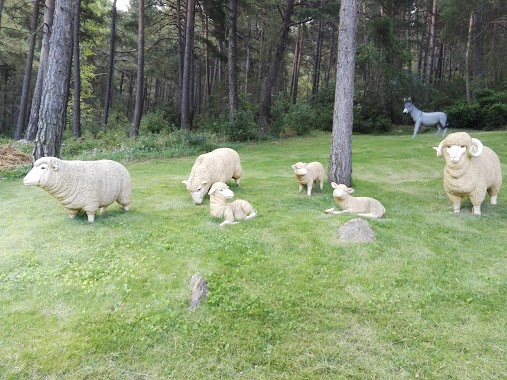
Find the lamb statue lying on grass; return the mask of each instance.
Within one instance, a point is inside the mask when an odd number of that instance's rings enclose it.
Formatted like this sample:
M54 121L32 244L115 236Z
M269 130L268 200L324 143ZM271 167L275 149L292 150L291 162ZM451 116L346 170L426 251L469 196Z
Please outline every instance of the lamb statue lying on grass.
M330 185L334 188L333 197L335 201L342 209L342 211L337 211L333 208L325 210L325 213L337 215L339 214L346 213L356 214L360 216L378 219L384 215L385 209L381 203L377 200L369 197L353 197L349 195L355 191L343 184L337 184L333 181Z
M95 215L100 207L104 213L106 207L117 201L127 211L131 202L131 180L129 172L124 166L117 162L109 160L87 161L69 161L61 160L55 157L43 157L34 162L33 169L23 178L23 184L31 186L38 186L57 198L66 209L69 217L73 218L82 210L86 212L90 223L94 221Z
M443 156L446 162L444 169L444 189L453 204L454 212L460 212L461 202L464 197L468 197L473 206L473 214L481 215L481 205L485 198L487 191L491 197L490 203L494 205L497 204L497 196L502 184L502 175L501 166L499 158L495 152L489 148L484 146L478 139L473 138L467 133L463 132L459 132L448 135L436 148L437 157Z
M298 162L291 166L294 170L296 180L299 185L299 191L300 193L305 185L307 188L307 195L311 197L311 194L314 182L320 182L320 190L322 191L323 187L324 175L324 169L322 164L318 162L302 163L304 162Z
M234 193L228 187L224 182L215 182L211 187L209 192L210 198L210 215L213 217L226 219L220 224L221 227L227 224L237 224L239 220L248 220L254 218L257 214L249 202L239 199L227 204L227 199L230 199L234 197Z
M181 181L185 184L187 189L191 194L194 203L198 205L202 204L204 197L214 182L226 182L233 178L239 186L242 171L239 154L235 150L228 148L219 148L208 153L198 156L193 166L188 180Z

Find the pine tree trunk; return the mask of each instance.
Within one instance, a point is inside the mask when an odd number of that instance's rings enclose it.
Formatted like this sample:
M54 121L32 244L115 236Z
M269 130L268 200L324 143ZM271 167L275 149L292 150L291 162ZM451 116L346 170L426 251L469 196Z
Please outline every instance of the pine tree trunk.
M291 84L291 88L290 92L293 105L296 104L297 100L299 79L300 65L302 53L302 44L303 34L301 30L303 26L298 26L296 37L296 43L294 55L293 68Z
M74 81L74 85L73 130L73 138L81 138L81 126L80 122L81 116L81 80L80 73L81 75L80 54L80 40L79 36L80 24L80 17L81 9L80 11L81 0L75 0L75 9L74 22L73 39Z
M280 35L278 45L275 53L272 58L269 69L268 75L264 78L261 89L260 108L260 114L261 132L265 134L269 133L269 129L271 120L271 113L272 91L280 67L282 63L287 41L291 17L293 12L294 0L287 0L281 29L280 30Z
M46 0L43 25L43 34L42 43L39 61L39 67L35 86L32 97L32 102L29 120L25 138L29 141L34 141L36 137L37 132L42 93L44 79L46 75L48 59L50 48L50 40L54 16L55 6L55 0Z
M73 7L73 1L63 0L58 0L56 3L53 26L50 42L51 49L48 60L47 74L43 85L40 114L33 155L34 160L46 156L52 156L59 157L66 114L66 107L68 95L71 59L72 53Z
M105 130L108 123L109 112L112 105L113 95L114 71L115 55L116 33L116 28L117 8L116 6L117 0L113 0L112 8L111 27L110 33L109 54L108 76L107 81L106 90L104 98L104 105L102 123L104 130Z
M192 60L193 38L195 15L195 5L194 0L187 0L187 8L185 34L185 43L183 73L181 99L181 129L190 129L190 114L191 110L190 108L192 67L193 69Z
M317 39L315 47L314 63L313 70L312 96L314 96L319 92L320 76L321 59L322 49L322 42L323 26L324 20L319 20L317 35Z
M328 174L328 180L340 184L351 186L352 180L352 140L353 118L354 81L355 67L356 43L357 15L357 0L342 0L340 8L339 23L338 52L337 73L333 122L332 143Z
M237 51L236 47L237 21L237 12L238 0L230 0L229 3L230 12L229 19L229 34L228 38L229 42L228 57L228 70L229 92L229 119L231 123L238 110L237 69Z
M138 17L138 54L136 98L132 126L129 135L131 137L137 137L139 133L140 124L143 112L144 94L144 46L145 40L144 7L144 0L139 0Z
M28 53L26 63L21 96L17 120L16 128L14 136L15 140L21 140L26 121L26 115L28 106L33 63L36 39L36 34L39 12L39 8L40 0L34 0L30 34L28 46Z
M433 83L433 74L435 58L435 51L436 29L436 22L437 4L437 0L433 0L432 11L430 20L429 51L429 56L427 68L427 73L426 77L427 81L427 84L432 85Z
M466 48L465 61L465 77L466 91L467 101L470 105L472 101L472 96L470 86L470 61L472 42L472 36L474 28L474 12L472 11L470 15L469 22L468 35L468 39Z

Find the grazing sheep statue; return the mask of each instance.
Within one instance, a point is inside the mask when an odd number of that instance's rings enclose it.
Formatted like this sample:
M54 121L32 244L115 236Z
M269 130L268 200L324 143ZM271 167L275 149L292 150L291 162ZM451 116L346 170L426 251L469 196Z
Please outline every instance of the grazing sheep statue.
M311 194L314 182L320 182L320 190L322 191L323 187L324 175L324 170L323 165L319 162L312 162L308 163L298 162L291 166L294 170L296 180L299 185L299 191L300 193L305 185L307 188L307 195L311 197Z
M182 182L190 193L195 204L202 204L204 197L214 182L226 182L233 178L239 186L242 171L239 154L235 150L228 148L219 148L211 152L199 156L192 167L189 179Z
M464 197L468 197L473 206L473 214L481 215L481 205L485 198L487 191L491 197L490 203L494 205L497 204L497 196L502 184L502 176L500 160L495 152L489 148L484 146L478 139L473 138L467 133L463 132L459 132L448 135L436 148L435 146L437 157L443 156L446 162L444 169L443 183L445 192L453 204L454 212L459 213L461 206L461 202Z
M325 210L325 213L337 215L339 214L346 213L356 214L360 216L378 219L384 215L385 209L381 203L377 200L369 197L353 197L349 195L355 191L343 184L337 184L333 181L330 185L334 188L333 197L335 201L342 209L342 211L338 211L333 208Z
M209 191L210 199L210 215L213 217L226 219L219 225L221 227L227 224L235 224L239 223L238 220L248 220L254 218L257 214L249 202L239 199L227 204L227 199L230 199L234 197L234 193L228 187L224 182L215 182Z
M127 211L131 202L131 180L129 172L124 166L117 162L109 160L87 161L69 161L61 160L55 157L43 157L35 161L32 170L23 178L23 184L31 186L38 186L57 198L60 203L65 207L70 218L74 217L82 210L86 212L90 223L94 221L95 215L99 208L104 212L106 207L117 201Z

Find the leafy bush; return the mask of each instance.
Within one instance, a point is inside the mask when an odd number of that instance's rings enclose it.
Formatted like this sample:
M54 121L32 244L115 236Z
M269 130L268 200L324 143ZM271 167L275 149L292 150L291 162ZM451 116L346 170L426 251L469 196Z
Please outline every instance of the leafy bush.
M151 133L159 133L165 130L175 130L177 127L166 119L166 115L163 112L159 111L157 112L153 112L149 113L142 118L141 125L141 130L147 131Z
M487 108L484 122L484 130L494 130L502 128L506 126L507 122L507 104L501 103L496 103Z
M281 136L285 137L298 136L303 136L309 134L314 127L315 123L315 112L309 104L303 103L299 103L295 105L291 105L286 113L281 117Z
M469 105L466 103L458 103L446 110L448 118L448 123L451 128L468 129L482 129L484 120L484 111L482 107L477 103L473 103Z
M251 110L239 110L234 116L232 122L226 122L225 129L225 136L231 141L240 142L257 140L260 138L259 131L260 130L258 121L257 121L255 113Z

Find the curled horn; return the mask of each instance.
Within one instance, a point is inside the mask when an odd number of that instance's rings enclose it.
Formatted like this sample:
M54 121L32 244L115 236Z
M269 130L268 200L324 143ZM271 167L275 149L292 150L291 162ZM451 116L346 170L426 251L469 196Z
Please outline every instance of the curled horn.
M472 138L472 145L469 149L469 152L471 156L476 157L480 156L482 154L483 148L484 147L481 141L475 138ZM474 145L476 147L476 151L474 153L473 150Z
M442 156L442 151L443 145L445 140L442 140L436 148L434 146L434 149L436 149L437 158L438 157Z

